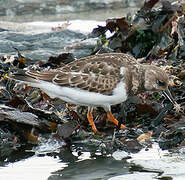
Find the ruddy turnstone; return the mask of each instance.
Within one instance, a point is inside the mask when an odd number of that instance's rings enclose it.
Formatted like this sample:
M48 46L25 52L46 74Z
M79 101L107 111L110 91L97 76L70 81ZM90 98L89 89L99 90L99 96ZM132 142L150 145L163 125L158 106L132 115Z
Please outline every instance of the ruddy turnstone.
M126 101L127 97L133 95L146 91L163 91L170 100L175 104L168 89L168 75L158 67L151 65L144 65L137 63L136 59L128 54L118 53L110 53L108 54L102 54L94 55L78 59L60 68L49 71L35 71L29 70L15 73L11 75L11 78L26 82L29 86L37 87L41 89L52 98L59 98L69 103L79 105L88 106L88 111L87 116L88 120L91 125L94 132L99 133L94 123L92 111L94 107L103 107L107 114L108 119L117 125L119 124L112 114L111 111L111 106ZM121 123L120 128L123 129L127 127L122 124Z

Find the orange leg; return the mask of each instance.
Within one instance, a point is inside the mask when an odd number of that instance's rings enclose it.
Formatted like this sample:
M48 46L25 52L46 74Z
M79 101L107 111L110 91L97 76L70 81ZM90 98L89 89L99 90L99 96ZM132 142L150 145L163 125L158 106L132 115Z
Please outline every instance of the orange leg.
M115 119L111 112L112 111L107 111L107 115L108 119L112 121L112 122L118 126L119 124L118 120ZM120 125L120 129L126 129L127 127L122 124Z
M90 124L92 126L92 130L93 130L95 134L99 134L99 131L97 129L93 120L93 116L92 112L88 109L87 117Z

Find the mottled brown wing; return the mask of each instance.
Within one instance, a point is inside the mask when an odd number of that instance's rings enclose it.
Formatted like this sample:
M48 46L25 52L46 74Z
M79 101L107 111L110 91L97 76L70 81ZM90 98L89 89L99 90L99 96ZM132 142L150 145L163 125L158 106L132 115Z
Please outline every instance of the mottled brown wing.
M111 95L113 90L119 82L121 77L120 72L120 67L125 67L128 71L127 67L137 64L136 60L133 57L126 54L118 53L110 53L108 54L101 54L87 57L76 60L55 71L42 71L44 72L36 71L27 71L26 74L31 77L42 80L46 81L50 81L57 84L61 86L70 87L75 87L92 92L97 92L109 95Z
M79 88L83 90L87 90L91 92L102 93L102 94L111 95L113 90L116 86L119 81L119 78L111 76L105 77L107 76L99 75L95 76L82 73L80 74L74 74L70 72L61 72L57 74L53 80L53 83L55 83L61 86L68 87L74 87Z
M120 67L124 66L125 67L133 66L133 65L137 64L137 63L136 59L131 56L127 54L119 53L111 53L107 54L101 54L90 56L76 60L72 62L61 68L61 71L66 72L74 72L91 73L93 74L110 76L115 76L119 77L120 75Z
M95 75L83 73L79 73L77 74L73 72L49 71L27 71L26 74L27 76L22 77L21 79L31 81L27 79L30 78L31 78L45 81L54 83L64 87L68 87L79 88L83 90L87 90L91 92L102 93L102 94L111 95L113 90L116 87L117 83L121 80L117 77L113 76Z

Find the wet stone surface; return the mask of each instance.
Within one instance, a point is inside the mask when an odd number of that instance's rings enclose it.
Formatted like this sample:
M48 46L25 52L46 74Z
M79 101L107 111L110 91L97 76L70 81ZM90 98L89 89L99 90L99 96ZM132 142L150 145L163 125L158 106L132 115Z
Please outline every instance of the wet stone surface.
M86 37L84 34L67 30L65 30L61 32L55 32L39 34L34 35L18 33L6 31L0 33L1 37L2 37L0 41L1 45L1 55L8 54L15 54L15 49L12 47L15 47L19 49L26 57L30 59L34 62L40 60L47 60L50 56L54 56L66 51L65 47L74 45L74 43L80 41ZM90 47L84 47L83 50L79 51L73 51L74 55L77 57L81 57L90 53L91 51Z
M1 7L0 8L0 16L1 16L5 19L8 17L10 21L17 20L19 19L14 17L17 16L25 16L21 18L25 19L33 18L34 20L36 16L43 16L47 18L46 16L53 15L60 17L60 19L62 19L66 17L73 17L73 19L78 19L74 17L80 12L87 12L94 13L92 12L98 10L113 9L117 9L129 7L140 7L143 1L131 0L130 1L126 0L108 0L110 1L104 0L74 0L76 1L70 0L64 0L66 1L60 0L55 1L49 0L40 0L36 1L30 0L25 0L21 1L17 0L0 0Z

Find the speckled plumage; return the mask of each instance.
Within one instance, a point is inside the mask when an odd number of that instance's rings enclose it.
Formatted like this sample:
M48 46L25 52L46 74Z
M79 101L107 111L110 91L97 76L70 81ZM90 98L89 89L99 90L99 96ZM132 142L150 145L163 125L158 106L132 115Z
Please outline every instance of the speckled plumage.
M27 71L26 74L32 77L43 80L49 80L59 85L67 87L74 87L90 91L91 92L95 92L110 95L112 94L112 90L116 87L121 78L120 71L120 66L133 66L137 63L134 58L126 54L116 53L109 54L101 54L78 59L74 61L55 71L38 72L32 71Z
M57 97L67 102L82 105L89 106L89 112L92 112L93 106L100 106L104 108L107 112L111 112L111 105L120 103L125 101L129 95L137 94L144 91L148 90L155 91L166 90L168 86L168 77L166 73L159 68L155 66L147 65L142 65L137 63L136 59L129 55L121 53L111 53L107 54L101 54L85 57L74 61L68 64L63 67L53 70L49 71L26 71L22 74L18 73L12 75L13 78L22 81L24 81L30 85L36 87L43 89L46 93L52 97ZM89 120L90 114L88 118Z

